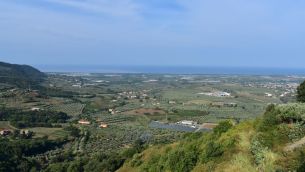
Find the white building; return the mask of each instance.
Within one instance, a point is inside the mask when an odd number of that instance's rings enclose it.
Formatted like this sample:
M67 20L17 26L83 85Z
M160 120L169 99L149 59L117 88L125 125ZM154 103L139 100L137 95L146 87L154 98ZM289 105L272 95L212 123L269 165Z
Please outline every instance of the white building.
M185 120L177 122L177 124L187 125L190 126L197 125L197 123L193 121L188 120Z
M265 93L265 96L267 97L271 97L274 96L270 93Z

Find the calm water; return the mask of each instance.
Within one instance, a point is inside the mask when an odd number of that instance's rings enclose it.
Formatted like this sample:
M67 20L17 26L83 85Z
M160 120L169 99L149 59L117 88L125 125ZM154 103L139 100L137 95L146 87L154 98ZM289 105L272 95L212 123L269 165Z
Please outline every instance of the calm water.
M305 75L305 69L274 68L270 68L238 67L186 67L188 66L182 67L164 66L160 67L152 66L73 66L63 65L59 66L49 65L38 65L37 68L44 72L73 72L96 73L144 73L167 74L240 74L249 75L247 74L256 75Z

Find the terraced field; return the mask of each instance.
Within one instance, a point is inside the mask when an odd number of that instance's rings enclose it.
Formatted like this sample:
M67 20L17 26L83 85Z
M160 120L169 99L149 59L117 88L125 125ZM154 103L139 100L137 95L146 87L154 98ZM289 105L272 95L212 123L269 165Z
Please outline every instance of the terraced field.
M55 105L48 108L51 110L62 112L66 113L71 116L74 116L82 114L83 111L85 107L85 105L80 103L71 103L69 104Z
M109 124L121 123L126 121L130 121L134 120L134 117L121 115L107 115L100 117L99 121Z
M159 114L163 115L167 113L163 110L157 109L153 109L139 108L141 109L137 109L129 111L124 112L121 114L134 115L154 115L156 114L161 115Z

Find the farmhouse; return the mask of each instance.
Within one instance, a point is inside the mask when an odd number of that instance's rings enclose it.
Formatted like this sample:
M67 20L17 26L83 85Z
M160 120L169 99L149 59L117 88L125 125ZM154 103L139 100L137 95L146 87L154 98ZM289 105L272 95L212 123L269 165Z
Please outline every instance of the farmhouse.
M231 94L226 92L217 92L216 95L218 97L227 97L231 96Z
M1 137L2 136L6 136L12 133L11 132L11 131L6 129L2 130L0 132Z
M265 96L267 97L271 97L274 96L270 93L265 93Z
M104 123L101 123L99 127L102 128L108 128L108 124Z
M20 130L19 134L25 136L29 136L33 134L33 132L28 130Z
M108 110L110 114L111 113L113 116L116 112L117 113L120 111L115 111L115 109L110 109Z
M81 84L75 84L73 85L71 86L73 87L82 88Z
M174 101L170 101L167 103L172 104L176 104L176 102Z
M34 107L30 109L32 110L30 111L40 111L40 108Z
M193 121L184 120L182 121L177 122L177 124L187 125L190 126L198 124L197 123Z
M90 121L84 120L79 120L78 123L84 125L90 125L91 124Z

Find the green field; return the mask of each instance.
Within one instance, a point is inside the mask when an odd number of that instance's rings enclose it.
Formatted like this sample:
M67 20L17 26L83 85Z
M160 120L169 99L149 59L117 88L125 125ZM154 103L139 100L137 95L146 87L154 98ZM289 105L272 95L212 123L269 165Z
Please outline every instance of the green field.
M17 129L15 127L11 126L9 122L7 121L0 121L0 129L10 129L12 130Z
M25 129L31 131L35 133L34 138L47 136L50 139L55 139L62 138L66 136L67 136L68 133L61 128L49 128L41 127L38 127L34 128L27 128Z

